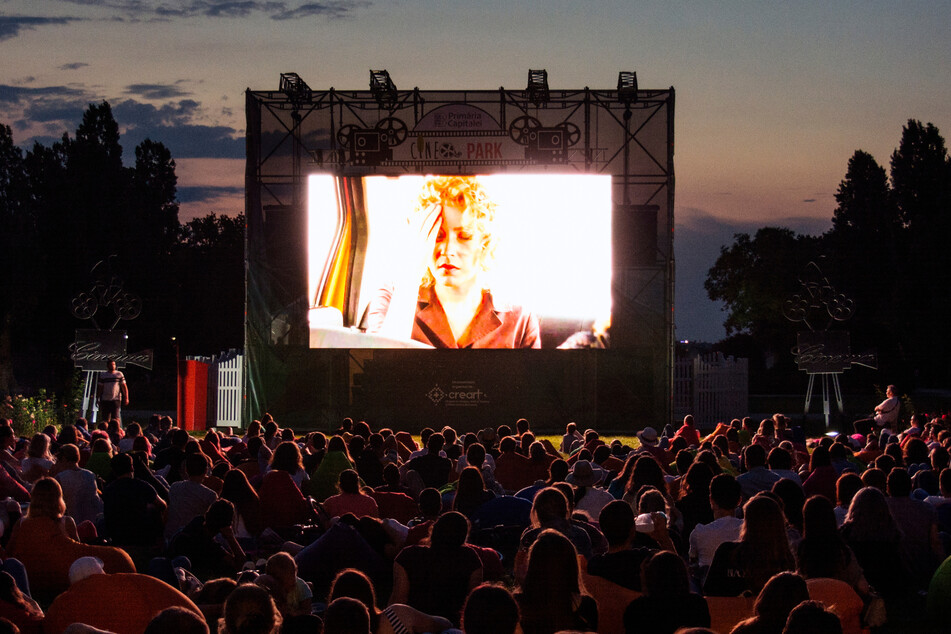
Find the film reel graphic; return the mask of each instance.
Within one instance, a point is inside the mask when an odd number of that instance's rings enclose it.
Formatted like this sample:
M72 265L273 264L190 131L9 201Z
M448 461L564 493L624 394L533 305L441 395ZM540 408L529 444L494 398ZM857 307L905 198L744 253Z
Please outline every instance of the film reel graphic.
M521 145L527 145L538 141L538 134L540 130L552 131L556 129L564 132L564 147L573 146L579 142L581 137L581 129L573 123L566 121L556 125L552 128L545 128L538 119L526 115L515 118L509 126L509 135L512 140ZM561 140L557 139L559 146Z
M518 117L512 121L509 127L509 134L513 141L521 145L528 145L541 126L541 122L533 117L527 115Z
M380 120L376 125L376 129L380 131L388 146L393 147L400 144L405 141L408 131L406 124L402 120L391 117Z
M366 144L369 139L368 135L359 133L373 132L377 133L382 144L388 147L394 147L404 142L408 135L408 128L403 120L392 117L388 117L379 121L374 128L365 128L352 124L345 124L338 129L335 135L336 141L341 148L348 150L352 148L361 152L369 148L361 147L361 143Z

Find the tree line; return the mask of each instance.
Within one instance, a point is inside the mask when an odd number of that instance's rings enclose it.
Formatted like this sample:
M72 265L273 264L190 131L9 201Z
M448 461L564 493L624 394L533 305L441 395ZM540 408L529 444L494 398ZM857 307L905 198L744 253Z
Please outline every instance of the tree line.
M72 299L93 286L92 268L100 262L122 281L123 290L141 299L141 314L116 326L129 332L129 351L155 349L155 365L152 373L130 369L126 372L140 379L137 402L155 407L175 402L175 339L181 354L211 355L227 348L242 347L244 292L244 216L208 216L180 224L175 160L163 143L147 139L134 148L134 165L124 165L118 124L108 103L90 104L72 138L65 132L62 139L48 146L38 143L25 152L14 143L10 127L0 123L0 306L0 395L45 388L59 392L66 389L74 374L68 350L77 329L94 327L71 314ZM115 320L99 310L97 327L109 328Z
M948 387L951 379L951 338L947 324L951 309L951 166L944 140L935 126L911 119L903 128L899 146L891 155L888 173L869 153L858 149L849 160L846 173L837 190L831 229L819 236L800 235L784 227L763 227L754 234L735 234L733 245L725 246L704 281L709 297L725 305L727 338L718 346L727 353L750 357L757 372L751 372L751 389L778 389L795 370L791 351L796 342L796 332L805 328L784 318L783 304L801 289L800 281L809 262L816 262L836 291L853 299L853 318L828 327L850 331L852 352L877 350L880 380L901 384L903 389Z

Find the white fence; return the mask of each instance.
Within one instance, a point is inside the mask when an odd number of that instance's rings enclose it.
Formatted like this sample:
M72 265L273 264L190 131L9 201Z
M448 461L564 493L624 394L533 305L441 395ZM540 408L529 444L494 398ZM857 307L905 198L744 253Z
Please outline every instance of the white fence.
M208 385L209 407L209 425L228 427L237 427L241 425L243 378L243 356L239 351L231 350L214 358L209 368Z
M742 358L724 357L720 352L686 358L678 358L675 363L674 390L674 424L688 414L694 415L697 426L702 429L713 428L717 422L728 422L732 419L745 416L748 409L748 359Z

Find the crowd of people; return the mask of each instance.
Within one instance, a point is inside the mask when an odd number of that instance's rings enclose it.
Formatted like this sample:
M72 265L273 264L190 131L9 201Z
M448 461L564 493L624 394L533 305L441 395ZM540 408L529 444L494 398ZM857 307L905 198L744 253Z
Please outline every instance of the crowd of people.
M7 421L0 421L0 632L80 632L367 633L438 632L547 634L557 632L735 632L739 633L858 632L886 625L941 630L951 611L951 469L951 425L943 418L914 414L904 430L897 421L874 424L864 434L829 434L810 440L782 414L757 422L749 418L722 423L703 435L689 415L678 429L644 427L630 445L569 423L559 443L535 436L527 420L460 434L454 428L425 429L417 436L346 419L334 433L295 434L265 414L240 434L209 429L199 440L160 415L124 427L116 417L91 429L85 420L20 439Z

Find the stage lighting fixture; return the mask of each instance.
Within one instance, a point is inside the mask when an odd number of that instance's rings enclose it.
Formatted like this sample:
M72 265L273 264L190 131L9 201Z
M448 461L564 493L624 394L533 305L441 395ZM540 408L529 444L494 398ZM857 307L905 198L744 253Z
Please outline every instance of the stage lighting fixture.
M390 107L396 103L398 97L397 88L386 70L374 70L370 69L370 87L371 93L379 105L384 108Z
M311 89L297 73L282 73L280 77L280 86L279 90L295 103L309 102L311 99Z
M531 102L537 106L549 102L550 98L547 70L543 69L531 70L528 71L528 81L526 90L528 98Z
M626 71L620 71L618 77L618 84L617 86L618 98L620 102L629 105L638 101L638 84L636 72Z

